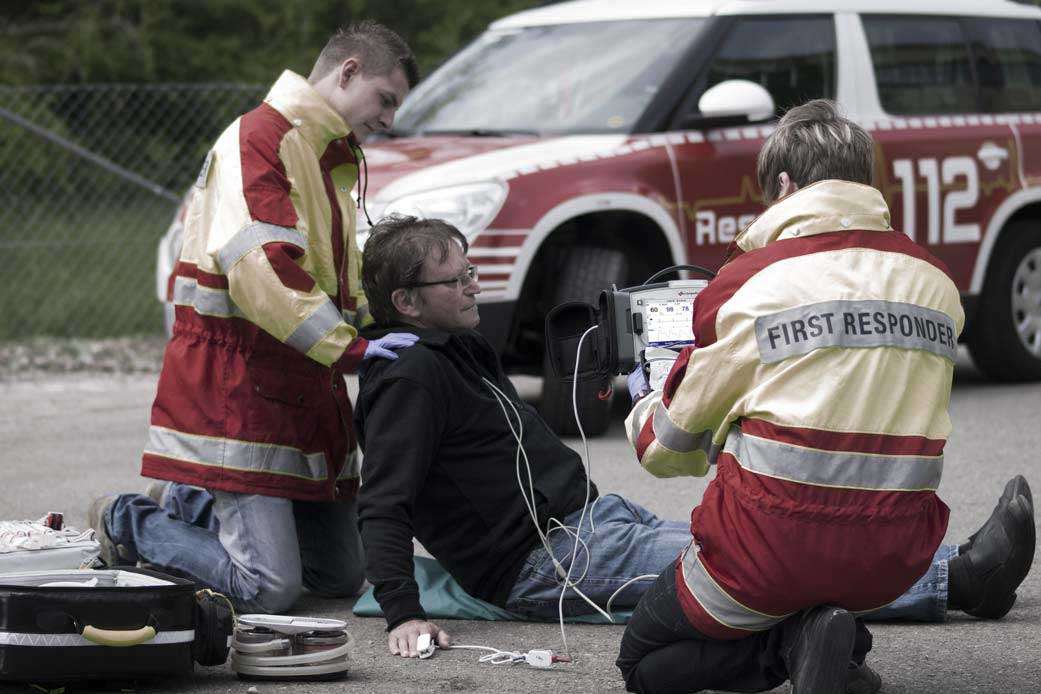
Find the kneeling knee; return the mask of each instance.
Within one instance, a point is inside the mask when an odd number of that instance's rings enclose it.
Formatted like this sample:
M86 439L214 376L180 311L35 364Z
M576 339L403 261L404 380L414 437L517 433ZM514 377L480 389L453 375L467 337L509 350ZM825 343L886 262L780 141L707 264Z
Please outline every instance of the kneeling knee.
M295 604L302 594L302 583L298 581L289 581L276 585L266 586L260 589L255 597L249 601L257 612L272 614L285 613Z

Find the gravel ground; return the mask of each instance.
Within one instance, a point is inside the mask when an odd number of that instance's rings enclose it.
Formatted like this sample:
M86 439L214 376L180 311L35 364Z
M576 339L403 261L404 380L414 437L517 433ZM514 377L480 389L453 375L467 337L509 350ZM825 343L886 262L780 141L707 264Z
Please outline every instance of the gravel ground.
M159 335L90 340L75 338L35 338L23 341L0 342L0 383L33 380L51 374L89 373L96 374L137 374L158 373L167 339Z

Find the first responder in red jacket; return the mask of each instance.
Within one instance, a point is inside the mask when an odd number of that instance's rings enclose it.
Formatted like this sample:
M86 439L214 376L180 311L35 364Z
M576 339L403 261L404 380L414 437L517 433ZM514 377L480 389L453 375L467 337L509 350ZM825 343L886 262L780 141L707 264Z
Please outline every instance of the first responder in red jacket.
M941 477L944 444L951 427L947 411L958 337L964 320L959 294L942 263L890 225L890 213L880 191L858 181L871 182L872 145L869 134L837 115L829 102L812 102L789 112L760 154L760 181L768 200L782 196L736 240L739 252L695 299L695 347L682 351L662 390L638 401L627 421L628 436L642 465L656 476L705 475L714 462L717 473L691 517L692 543L675 566L675 597L686 619L703 638L733 640L768 631L801 610L827 604L853 611L874 610L894 600L923 574L946 531L949 510L935 493Z
M165 355L141 474L223 491L260 494L304 500L325 500L356 491L358 476L351 410L341 374L354 371L370 346L356 331L370 319L360 283L360 259L356 243L356 207L350 193L358 181L361 155L351 124L362 133L388 127L409 83L401 66L393 67L384 87L370 85L372 93L343 93L285 71L260 106L234 121L213 146L196 181L186 219L183 249L172 286L177 318Z

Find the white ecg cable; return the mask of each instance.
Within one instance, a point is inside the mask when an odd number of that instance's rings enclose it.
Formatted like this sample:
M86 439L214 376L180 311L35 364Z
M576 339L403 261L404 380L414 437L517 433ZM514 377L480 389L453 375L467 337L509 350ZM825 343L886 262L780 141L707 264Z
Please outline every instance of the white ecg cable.
M517 443L515 466L518 484L525 504L542 545L553 563L557 574L564 581L558 601L558 615L564 653L570 656L564 625L563 602L568 588L572 589L576 594L611 623L615 623L609 612L600 607L578 588L588 571L591 559L590 547L581 537L580 532L586 518L591 492L591 465L587 438L582 427L577 406L577 388L579 359L584 339L599 326L592 326L583 333L578 343L572 391L572 403L579 434L583 442L583 461L586 475L584 500L577 528L566 526L557 518L547 519L547 532L543 532L538 522L531 468L522 440L523 434L523 421L517 408L506 394L487 378L482 377L482 381L490 388L502 410L510 431ZM566 573L560 560L554 554L547 535L559 530L574 538L572 551L564 560L571 558ZM580 544L587 554L585 567L577 579L572 580L572 575L578 556ZM520 466L522 458L527 472L528 483L526 491ZM518 427L514 425L504 402L508 404L518 422ZM596 528L590 512L589 521L590 535L595 534Z
M544 533L538 523L534 500L533 478L527 454L522 442L523 428L523 421L512 400L488 379L481 378L492 391L503 412L511 432L518 445L515 462L517 478L521 493L539 538L546 552L553 562L558 576L568 584L591 606L610 620L609 616L581 591L577 590L578 581L570 581L570 571L565 572L561 563L554 554L547 535L559 530L577 538L575 539L587 549L587 569L589 560L588 546L572 528L564 525L556 518L547 519L548 533ZM527 474L531 498L525 490L520 470L520 460L523 459ZM510 406L518 421L518 427L514 427L503 401ZM589 488L589 479L587 474L586 501L582 509L588 504ZM573 567L574 559L569 567ZM584 570L582 577L586 576Z

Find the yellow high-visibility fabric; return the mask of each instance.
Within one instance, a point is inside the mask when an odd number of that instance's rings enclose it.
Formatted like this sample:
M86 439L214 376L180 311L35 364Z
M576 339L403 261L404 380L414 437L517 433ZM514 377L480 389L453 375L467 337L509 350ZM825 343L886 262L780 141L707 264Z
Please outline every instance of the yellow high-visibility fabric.
M755 327L757 318L820 302L869 300L900 302L944 314L956 326L955 337L964 326L964 314L954 282L936 265L911 255L855 246L782 258L750 276L719 309L715 321L716 342L694 349L667 409L657 394L646 404L639 402L628 417L626 429L633 447L650 419L656 435L644 451L640 461L647 470L659 476L704 475L735 421L741 418L759 419L776 425L842 433L850 432L945 439L952 428L947 410L954 367L953 360L928 351L890 346L820 348L767 364L762 360ZM846 230L891 234L889 211L880 193L871 187L842 181L824 181L797 191L769 208L736 241L743 251L754 251L777 241ZM711 445L669 447L667 441L708 441L698 436L711 431Z
M277 146L277 158L290 185L288 196L296 217L297 241L278 239L297 246L302 254L294 260L316 283L309 292L287 287L277 275L263 249L264 234L244 240L244 230L257 222L279 224L251 213L243 185L243 144L240 118L225 130L211 151L186 215L182 261L196 265L205 272L227 276L229 296L244 317L281 341L287 342L326 367L336 362L357 335L357 328L346 321L331 300L340 290L333 250L333 216L319 160L333 141L349 136L348 125L302 77L286 70L272 88L264 101L284 117L289 126ZM347 162L330 171L342 226L344 268L347 291L344 303L350 318L367 316L367 301L361 288L361 263L356 238L356 206L349 193L358 180L358 166ZM226 268L222 260L233 262Z

